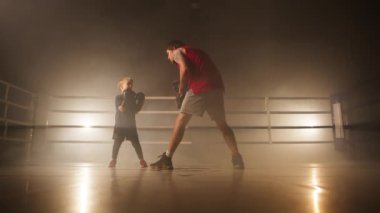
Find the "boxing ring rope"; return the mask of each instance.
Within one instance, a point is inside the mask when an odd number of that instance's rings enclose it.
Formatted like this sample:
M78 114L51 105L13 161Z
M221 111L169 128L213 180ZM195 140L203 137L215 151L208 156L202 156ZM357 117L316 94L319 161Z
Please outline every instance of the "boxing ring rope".
M2 96L0 96L0 102L3 112L0 118L0 121L2 125L2 133L0 139L3 143L7 142L16 143L19 145L25 145L26 157L27 162L30 158L31 149L33 137L33 133L35 116L35 103L37 95L32 92L5 81L0 80L0 85L4 92ZM18 136L11 135L12 129L23 130L25 131L21 133L22 137ZM19 103L11 99L21 95L23 96L22 100L29 100L25 103ZM20 112L13 112L12 114L12 110L17 110Z
M256 115L265 116L266 120L266 125L242 125L230 124L234 130L265 130L267 135L267 140L263 141L242 141L238 143L247 144L265 144L320 143L333 143L333 135L326 140L312 141L277 141L273 139L272 132L278 130L323 129L328 130L332 132L333 128L332 119L332 114L329 97L226 97L226 103L230 101L257 101L265 103L263 109L255 110L239 110L226 108L226 112L227 116L244 116ZM304 115L327 116L330 121L325 124L277 125L273 124L273 117L278 115L281 116L300 116ZM271 109L271 104L277 101L320 101L328 103L328 109L308 110L291 110ZM71 109L54 108L49 107L48 112L51 114L79 114L83 115L87 114L104 115L111 116L116 112L113 110L103 109L99 110ZM49 100L70 101L70 100L81 101L104 101L113 103L113 97L99 96L50 96ZM157 116L175 116L179 111L170 107L164 110L150 109L142 109L137 117L142 115ZM139 131L150 130L160 130L171 131L175 122L169 124L151 125L137 123L137 127ZM51 143L110 143L112 140L53 140L47 139ZM47 121L47 130L65 128L73 129L86 128L86 125L82 125L74 124L70 125L60 124L49 124L49 118ZM166 101L175 106L175 98L168 96L147 96L145 102L154 101ZM215 126L209 125L189 125L186 129L195 130L206 130L215 129ZM112 129L113 125L109 121L109 124L96 124L90 125L90 129ZM141 144L160 144L167 143L167 141L150 141L142 140ZM184 140L183 144L190 144L193 142Z
M371 80L348 89L347 90L333 95L334 117L336 127L335 130L336 140L335 142L342 151L349 151L351 155L356 155L366 149L372 151L380 148L377 145L380 138L379 130L380 128L380 114L378 113L380 108L380 98L377 91L379 90L380 80L376 79Z

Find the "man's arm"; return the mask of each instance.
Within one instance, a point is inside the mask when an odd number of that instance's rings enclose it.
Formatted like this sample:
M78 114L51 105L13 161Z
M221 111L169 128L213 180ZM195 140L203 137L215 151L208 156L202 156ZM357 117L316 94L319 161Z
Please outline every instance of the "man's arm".
M184 56L185 50L181 48L180 48L173 52L174 56L174 61L178 64L179 68L179 89L178 93L182 95L184 95L186 88L187 81L188 77L188 73L190 72L189 67L190 67L188 63L189 63Z

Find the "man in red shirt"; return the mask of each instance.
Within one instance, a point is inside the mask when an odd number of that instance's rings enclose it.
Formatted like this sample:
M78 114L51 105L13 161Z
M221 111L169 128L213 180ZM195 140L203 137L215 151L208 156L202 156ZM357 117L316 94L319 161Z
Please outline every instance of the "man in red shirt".
M174 40L169 43L166 50L169 61L177 65L179 72L179 95L184 97L173 131L167 150L156 163L151 164L152 169L173 169L171 158L182 139L187 125L193 115L202 116L206 110L211 119L214 120L218 128L222 133L225 141L229 148L232 154L232 164L235 169L244 169L244 163L242 157L239 152L233 130L230 127L226 122L224 104L224 86L221 75L213 62L206 53L199 49L187 46L182 41ZM190 89L186 92L186 86Z

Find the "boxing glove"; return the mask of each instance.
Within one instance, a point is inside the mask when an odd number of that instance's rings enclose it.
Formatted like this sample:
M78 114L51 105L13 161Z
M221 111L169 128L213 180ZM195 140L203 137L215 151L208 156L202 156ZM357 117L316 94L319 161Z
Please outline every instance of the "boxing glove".
M143 106L145 101L145 97L144 93L140 92L139 91L136 95L136 113L140 111L141 110Z

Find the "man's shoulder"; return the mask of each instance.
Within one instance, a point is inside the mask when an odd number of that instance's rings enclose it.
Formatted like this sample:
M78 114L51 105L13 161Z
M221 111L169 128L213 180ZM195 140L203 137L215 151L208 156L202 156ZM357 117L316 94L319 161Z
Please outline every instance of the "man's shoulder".
M206 54L203 50L195 47L188 46L184 46L177 49L177 50L183 54L186 55L202 55Z
M186 54L187 50L191 50L187 47L180 47L176 49L172 52L175 54L183 54L181 55Z

